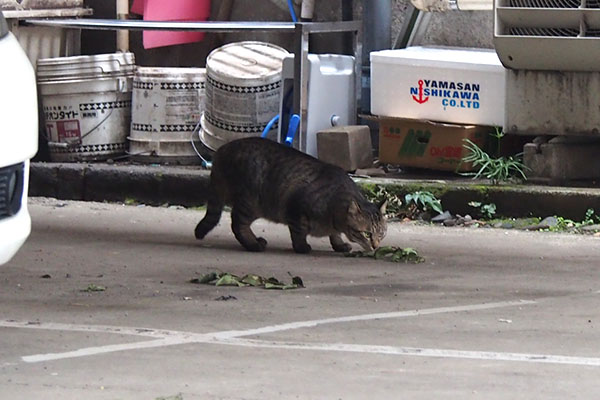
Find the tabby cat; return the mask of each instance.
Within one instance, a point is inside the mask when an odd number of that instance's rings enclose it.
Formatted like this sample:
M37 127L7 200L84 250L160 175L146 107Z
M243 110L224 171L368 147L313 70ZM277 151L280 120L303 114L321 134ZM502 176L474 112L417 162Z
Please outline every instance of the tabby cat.
M214 155L210 179L209 196L206 215L195 228L196 239L202 239L218 224L224 205L231 206L232 231L239 242L246 250L255 252L264 251L267 242L264 238L255 236L250 227L253 221L260 218L287 225L290 231L293 248L297 253L307 253L312 250L306 239L308 235L320 237L329 236L332 248L338 252L349 252L353 247L341 238L342 233L351 241L359 244L364 250L372 250L378 247L386 233L385 202L377 206L367 201L343 169L323 162L292 148L286 147L273 141L257 137L251 137L230 142L222 146Z

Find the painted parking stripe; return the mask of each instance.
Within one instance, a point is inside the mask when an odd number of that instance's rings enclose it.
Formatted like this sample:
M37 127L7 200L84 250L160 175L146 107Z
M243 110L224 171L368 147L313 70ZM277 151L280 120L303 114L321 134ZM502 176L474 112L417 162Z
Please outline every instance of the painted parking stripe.
M19 328L62 331L101 333L127 335L140 336L157 337L161 338L173 334L178 334L182 333L177 331L159 330L143 328L122 327L98 325L86 325L61 323L43 322L20 321L12 320L4 320L0 322L0 327L7 328Z
M85 348L67 352L32 355L21 357L24 362L40 362L96 355L120 351L145 349L192 343L221 343L231 339L290 330L315 327L330 324L420 316L447 313L472 311L510 307L537 303L531 300L518 300L501 302L449 307L443 307L415 310L370 314L294 322L253 329L217 332L202 334L164 330L157 330L141 328L101 326L35 322L35 323L10 320L0 321L0 327L14 328L41 329L80 332L108 333L152 337L156 340Z
M536 301L530 300L519 300L517 301L510 301L461 306L432 308L427 309L380 313L323 319L317 320L302 321L263 327L255 329L227 331L217 333L218 337L223 338L232 338L257 335L306 328L311 328L326 324L343 323L376 320L400 318L430 315L437 314L474 311L517 306L525 305L536 304Z
M256 348L270 348L290 350L306 350L321 351L367 353L374 354L411 356L437 358L450 358L495 361L523 362L536 363L565 364L571 365L600 367L600 358L578 357L555 355L497 352L474 351L404 347L333 343L310 343L269 341L237 338L220 340L217 343Z

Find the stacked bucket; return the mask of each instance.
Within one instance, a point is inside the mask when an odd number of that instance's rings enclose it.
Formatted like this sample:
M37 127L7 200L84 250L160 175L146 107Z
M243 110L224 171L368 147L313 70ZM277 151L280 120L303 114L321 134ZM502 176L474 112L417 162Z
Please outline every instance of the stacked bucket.
M131 118L132 84L135 71L135 59L131 52L90 56L80 56L39 59L37 63L37 76L45 122L45 132L52 161L91 161L104 160L125 154L127 147L127 139Z
M232 43L219 48L210 53L206 61L207 76L205 109L201 122L202 127L201 140L208 148L215 150L229 141L250 136L260 136L270 120L279 113L282 61L288 53L285 49L268 43L249 41ZM277 131L277 125L272 126L273 133Z
M206 73L204 68L164 68L138 67L133 82L133 104L131 130L131 134L129 138L129 152L132 160L142 162L170 162L184 164L196 163L200 160L193 149L199 145L198 138L194 135L203 109Z
M228 141L250 136L260 136L269 122L279 111L282 61L288 53L285 49L268 43L249 41L228 44L211 52L206 61L206 68L161 68L136 66L133 53L124 53L40 59L36 66L45 121L45 129L51 161L65 162L80 161L99 161L126 157L138 162L175 163L182 164L199 163L198 149L202 144L210 150L215 150ZM272 129L273 136L278 128L274 125Z

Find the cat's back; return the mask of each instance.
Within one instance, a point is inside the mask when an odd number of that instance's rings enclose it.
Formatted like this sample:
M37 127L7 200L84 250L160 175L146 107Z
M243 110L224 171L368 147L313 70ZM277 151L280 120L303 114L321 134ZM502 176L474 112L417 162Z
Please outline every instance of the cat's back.
M313 179L327 171L335 168L295 149L284 146L271 140L255 137L251 137L230 142L221 147L216 153L213 162L213 168L219 169L227 175L233 177L233 175L253 180L262 178L273 180L285 180L289 182L297 179L308 180Z

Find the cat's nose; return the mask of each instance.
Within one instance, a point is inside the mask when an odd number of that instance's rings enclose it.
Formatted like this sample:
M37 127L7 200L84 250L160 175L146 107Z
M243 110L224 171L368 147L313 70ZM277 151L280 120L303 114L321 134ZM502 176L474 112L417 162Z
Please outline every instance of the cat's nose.
M373 249L377 249L379 247L380 241L378 239L374 238L371 239L371 244L373 248Z

